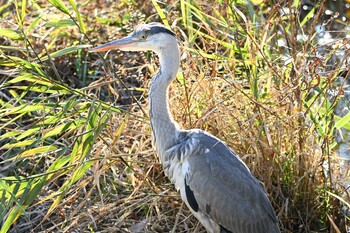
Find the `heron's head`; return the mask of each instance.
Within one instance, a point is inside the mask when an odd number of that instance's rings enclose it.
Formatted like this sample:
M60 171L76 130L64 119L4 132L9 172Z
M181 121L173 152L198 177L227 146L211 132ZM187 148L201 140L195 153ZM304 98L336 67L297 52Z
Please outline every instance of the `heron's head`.
M163 25L159 23L151 23L147 24L143 24L136 27L135 31L128 36L118 40L112 41L94 48L90 49L90 52L99 52L111 50L115 49L119 49L125 51L147 51L151 50L159 54L163 48L175 49L172 47L177 46L177 41L174 33Z

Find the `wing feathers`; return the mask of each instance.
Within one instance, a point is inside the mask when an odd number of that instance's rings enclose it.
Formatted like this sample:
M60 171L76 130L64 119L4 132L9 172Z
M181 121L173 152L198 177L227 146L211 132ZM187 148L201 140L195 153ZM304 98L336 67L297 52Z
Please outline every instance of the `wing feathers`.
M273 209L263 188L257 179L253 177L249 170L239 157L217 138L202 131L197 130L195 131L185 131L177 146L177 150L170 150L181 154L176 156L180 161L184 161L189 164L184 183L187 201L192 209L206 214L221 226L221 232L243 233L278 233L279 231L276 218Z
M195 197L193 192L187 184L185 178L185 191L187 200L191 208L196 212L198 211L198 204Z

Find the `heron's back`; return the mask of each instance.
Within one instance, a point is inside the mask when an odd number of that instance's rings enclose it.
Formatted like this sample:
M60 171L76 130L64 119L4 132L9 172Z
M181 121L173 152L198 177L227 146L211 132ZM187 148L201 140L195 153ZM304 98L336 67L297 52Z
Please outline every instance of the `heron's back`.
M222 229L218 232L225 232L225 229L233 233L276 233L280 232L277 224L277 220L274 211L265 191L260 183L250 172L242 160L223 143L215 137L201 130L192 130L190 131L182 131L178 140L178 144L174 146L167 151L169 159L174 160L164 164L172 164L172 166L165 166L164 168L168 176L178 187L183 198L191 210L202 223L207 227L208 231L216 232L214 229ZM213 225L219 224L210 229L203 222L208 220L204 218L209 218Z

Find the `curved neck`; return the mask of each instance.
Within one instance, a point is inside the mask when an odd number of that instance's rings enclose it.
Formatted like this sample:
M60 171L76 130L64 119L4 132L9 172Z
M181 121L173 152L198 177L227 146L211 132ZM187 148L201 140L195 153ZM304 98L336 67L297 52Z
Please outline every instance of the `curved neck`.
M173 50L167 49L163 49L155 52L158 54L161 66L160 71L152 78L149 91L150 119L153 138L154 144L161 159L163 162L165 158L163 158L164 152L176 143L177 133L179 128L177 124L173 119L169 109L168 98L168 89L171 82L176 76L179 66L179 50L176 42L176 49L173 47Z

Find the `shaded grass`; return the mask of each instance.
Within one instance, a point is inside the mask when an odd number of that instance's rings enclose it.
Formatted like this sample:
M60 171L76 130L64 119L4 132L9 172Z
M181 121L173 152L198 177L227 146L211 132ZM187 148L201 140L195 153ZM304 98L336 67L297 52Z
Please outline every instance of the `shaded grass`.
M175 119L186 128L200 128L208 131L222 139L241 156L265 187L275 208L283 232L326 232L346 229L347 219L341 212L343 192L338 187L338 166L334 151L334 129L349 127L349 118L335 116L335 108L342 95L328 96L330 90L341 90L342 86L335 85L334 81L344 66L345 60L336 62L333 69L327 67L332 48L326 47L325 59L319 59L314 29L317 21L311 21L301 29L298 14L281 15L280 7L295 9L298 3L281 2L267 12L264 5L255 6L245 3L224 2L213 5L203 1L192 3L181 1L168 5L153 2L154 6L143 2L109 2L102 7L90 2L62 2L53 0L49 3L18 1L4 5L1 16L13 24L2 21L7 31L1 51L1 107L0 146L2 167L0 180L2 232L55 231L158 232L204 232L163 174L156 155L152 148L147 112L147 88L150 78L158 68L157 59L152 53L130 54L115 52L103 56L86 53L85 44L99 44L127 34L140 20L172 22L183 50L180 72L170 91L170 101ZM304 41L297 41L297 35L305 33L308 38ZM279 46L279 40L283 40L286 46ZM164 10L169 18L161 17ZM322 15L322 8L315 14Z

